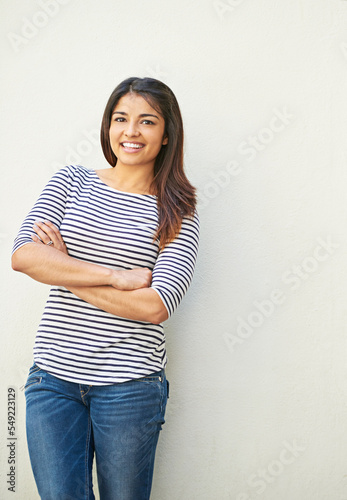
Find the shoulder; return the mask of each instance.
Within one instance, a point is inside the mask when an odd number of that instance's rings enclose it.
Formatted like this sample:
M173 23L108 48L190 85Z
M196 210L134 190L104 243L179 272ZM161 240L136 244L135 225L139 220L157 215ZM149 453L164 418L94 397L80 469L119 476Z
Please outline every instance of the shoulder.
M71 164L63 167L57 172L65 172L73 175L80 174L91 173L92 171L81 165L77 164Z
M53 176L53 179L63 179L66 181L71 181L77 178L81 179L82 178L86 179L91 176L93 171L81 165L66 165L58 170Z

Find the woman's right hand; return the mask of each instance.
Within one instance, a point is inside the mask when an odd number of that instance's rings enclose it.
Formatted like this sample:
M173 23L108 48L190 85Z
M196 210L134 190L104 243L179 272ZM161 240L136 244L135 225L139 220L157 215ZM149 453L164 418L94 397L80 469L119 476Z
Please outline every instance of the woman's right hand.
M133 290L141 288L146 288L150 286L152 278L152 272L147 268L137 268L129 270L114 270L111 276L111 286L120 290ZM53 243L51 247L68 255L67 249L59 230L54 224L47 220L43 221L36 221L33 228L36 234L32 234L33 241L45 245L50 241Z
M141 288L146 288L150 287L152 279L152 273L150 269L146 268L135 268L130 270L115 270L113 274L114 276L111 282L112 286L120 290L133 290Z

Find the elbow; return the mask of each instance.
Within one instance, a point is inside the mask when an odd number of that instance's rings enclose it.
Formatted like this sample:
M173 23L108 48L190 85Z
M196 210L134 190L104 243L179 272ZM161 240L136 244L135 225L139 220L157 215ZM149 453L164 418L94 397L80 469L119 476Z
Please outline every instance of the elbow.
M23 246L19 248L12 254L11 261L11 266L14 271L22 272L26 272L30 254L28 254L27 248L32 245L31 244L31 243Z
M23 264L22 260L18 257L18 252L16 252L12 255L11 260L11 266L14 271L22 272L23 268Z
M165 307L164 306L159 309L155 311L153 311L149 320L152 324L154 324L158 325L162 323L167 320L169 316L167 311Z
M162 299L159 295L157 291L151 288L150 287L146 293L150 293L150 299L146 301L147 318L145 319L150 323L158 325L162 323L168 319L169 315L167 310Z

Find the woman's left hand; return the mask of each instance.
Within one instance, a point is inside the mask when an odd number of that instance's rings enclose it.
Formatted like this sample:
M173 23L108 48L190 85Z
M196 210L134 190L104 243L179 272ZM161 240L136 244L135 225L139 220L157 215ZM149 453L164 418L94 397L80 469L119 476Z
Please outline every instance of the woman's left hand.
M32 234L32 238L34 242L49 245L62 252L68 255L68 251L58 228L51 222L47 220L43 221L35 221L33 228L36 234Z

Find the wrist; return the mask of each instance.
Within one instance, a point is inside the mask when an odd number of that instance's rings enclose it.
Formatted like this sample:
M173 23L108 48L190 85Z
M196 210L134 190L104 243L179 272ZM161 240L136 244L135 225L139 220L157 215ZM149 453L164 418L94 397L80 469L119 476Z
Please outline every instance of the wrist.
M116 288L120 288L121 286L121 280L120 276L122 271L110 269L109 281L108 284L113 287Z

